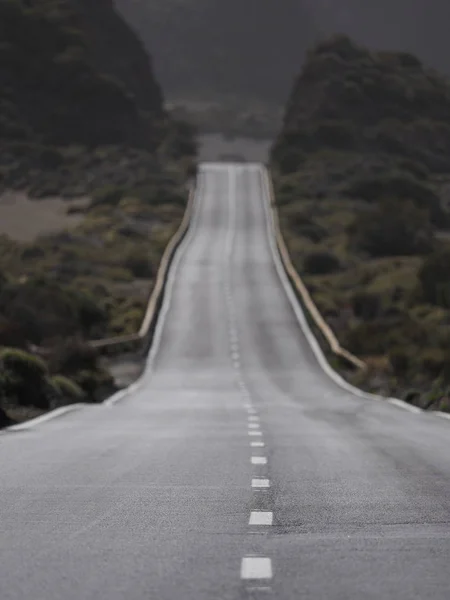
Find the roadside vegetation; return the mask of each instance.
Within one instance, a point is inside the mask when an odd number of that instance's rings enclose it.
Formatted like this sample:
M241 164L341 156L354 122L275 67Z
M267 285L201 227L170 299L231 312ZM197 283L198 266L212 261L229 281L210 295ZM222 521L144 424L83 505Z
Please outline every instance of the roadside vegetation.
M271 160L275 179L277 203L283 232L295 266L302 275L318 307L335 332L342 346L367 362L367 373L344 373L352 382L368 390L398 397L425 408L450 410L450 242L447 232L450 228L450 83L436 72L424 68L416 57L405 53L370 52L342 35L320 43L310 53L290 98L282 130L273 148Z
M6 0L0 4L0 202L11 202L10 190L21 191L37 206L42 198L55 197L67 202L67 212L80 218L69 228L34 236L27 243L17 238L3 221L0 239L0 426L25 419L70 402L100 402L117 388L101 357L88 347L87 340L135 332L139 327L164 248L181 221L188 198L188 182L195 174L196 148L192 126L169 116L164 109L162 97L143 46L108 3L94 3L81 0ZM84 201L74 205L74 197ZM26 222L26 213L19 215Z

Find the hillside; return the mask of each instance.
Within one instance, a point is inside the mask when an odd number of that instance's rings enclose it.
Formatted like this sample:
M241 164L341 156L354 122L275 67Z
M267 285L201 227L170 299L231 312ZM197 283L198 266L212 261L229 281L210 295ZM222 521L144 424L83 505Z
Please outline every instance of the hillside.
M449 226L450 157L450 83L445 77L425 68L415 56L406 53L370 52L343 35L322 42L311 51L294 87L285 113L283 129L272 150L272 161L283 230L297 268L303 274L316 302L336 332L343 346L366 360L371 368L358 383L386 394L403 395L424 406L445 405L450 372L449 249L446 230Z
M305 9L303 0L285 0L281 3L277 0L183 0L116 0L117 7L140 34L147 47L154 57L158 77L169 99L184 99L189 98L205 101L227 97L279 104L285 100L300 60L314 37L314 29L309 12Z
M165 245L180 223L187 202L187 180L195 171L195 142L190 127L169 118L163 109L163 98L144 47L115 10L112 0L5 0L0 3L0 222L0 362L0 419L19 419L71 401L100 401L115 388L114 381L97 356L84 344L87 339L137 331ZM55 214L41 218L38 211L47 214L55 206Z

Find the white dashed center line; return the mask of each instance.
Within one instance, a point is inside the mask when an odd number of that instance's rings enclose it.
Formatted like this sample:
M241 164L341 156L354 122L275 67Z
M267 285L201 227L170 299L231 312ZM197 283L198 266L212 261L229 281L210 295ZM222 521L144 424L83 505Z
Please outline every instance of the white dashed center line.
M249 429L259 429L260 427L261 426L257 423L249 423L248 426Z
M273 523L273 512L269 511L252 511L250 517L249 521L249 525L254 526L260 526L258 525L267 526L271 526Z
M254 488L269 488L270 486L270 480L265 478L253 478L251 484L253 489Z
M262 579L271 579L273 575L272 570L272 564L271 559L264 557L243 557L241 565L241 579L247 580Z
M259 422L259 417L254 415L250 415L248 418L249 421L255 422Z
M251 443L250 441L250 446L253 447L263 447L265 446L264 442L260 441L252 441Z
M251 430L249 431L248 432L249 436L262 436L262 432L260 431L255 431Z
M266 457L258 456L252 456L251 459L251 463L254 465L266 465L267 463L267 459Z

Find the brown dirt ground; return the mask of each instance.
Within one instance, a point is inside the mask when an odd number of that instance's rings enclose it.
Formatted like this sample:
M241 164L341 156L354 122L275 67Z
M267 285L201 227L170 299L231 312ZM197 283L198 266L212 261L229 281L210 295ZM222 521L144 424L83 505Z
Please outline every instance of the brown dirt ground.
M89 202L88 198L79 198L72 200L55 197L43 199L30 199L26 193L9 191L0 195L0 235L5 234L18 242L30 242L42 235L53 233L63 230L72 228L79 224L84 218L82 213L67 215L68 207L84 207Z

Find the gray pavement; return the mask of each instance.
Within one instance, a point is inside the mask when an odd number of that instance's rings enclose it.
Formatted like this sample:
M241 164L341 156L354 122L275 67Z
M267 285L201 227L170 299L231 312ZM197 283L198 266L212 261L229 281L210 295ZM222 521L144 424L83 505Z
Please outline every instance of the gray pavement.
M114 406L87 407L24 430L0 435L0 600L220 600L254 598L356 600L363 599L450 599L450 423L431 414L414 414L385 402L360 398L341 388L322 371L302 331L273 262L267 226L268 195L264 171L257 165L204 165L201 170L193 227L175 262L155 349L139 388Z

